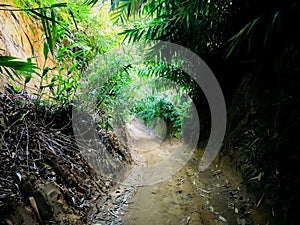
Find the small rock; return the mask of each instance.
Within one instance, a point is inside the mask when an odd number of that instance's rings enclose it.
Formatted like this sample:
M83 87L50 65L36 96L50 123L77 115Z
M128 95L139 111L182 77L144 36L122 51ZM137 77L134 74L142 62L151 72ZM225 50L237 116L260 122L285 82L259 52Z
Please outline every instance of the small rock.
M186 220L186 224L190 224L189 223L191 219L189 216L188 216Z
M246 225L246 220L244 219L237 218L237 224L240 225Z
M227 220L222 216L220 214L218 218L220 221L227 222Z
M237 215L239 211L238 212L238 208L235 208L234 211Z

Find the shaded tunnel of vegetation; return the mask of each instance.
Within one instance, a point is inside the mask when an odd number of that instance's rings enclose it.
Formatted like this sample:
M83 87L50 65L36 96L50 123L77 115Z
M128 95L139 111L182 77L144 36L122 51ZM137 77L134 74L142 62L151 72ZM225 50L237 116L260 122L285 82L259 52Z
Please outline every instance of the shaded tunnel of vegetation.
M246 184L249 192L264 199L262 206L269 218L270 224L299 224L296 207L299 203L299 140L300 111L299 107L300 69L300 55L299 51L300 39L300 3L295 0L260 1L256 0L239 1L235 0L162 0L156 1L116 0L100 2L96 0L57 2L51 0L39 1L25 1L19 0L12 5L0 3L0 13L7 11L13 15L20 13L38 23L43 32L41 39L43 43L43 55L36 56L31 39L26 35L32 47L32 55L25 61L12 56L0 54L0 67L1 79L8 81L4 92L14 94L24 94L26 89L38 110L58 110L58 115L66 114L66 120L70 120L72 106L86 110L92 109L91 113L99 126L105 130L111 130L115 126L121 126L130 116L134 115L142 119L147 126L154 128L168 139L172 137L181 138L183 120L189 117L189 106L193 103L197 109L201 127L201 134L198 146L205 146L210 130L210 110L206 99L200 88L190 76L179 69L180 65L176 62L172 65L158 62L165 54L158 54L153 56L156 60L143 61L134 44L157 40L175 43L193 51L205 61L214 73L223 91L227 108L227 131L221 151L217 158L221 164L228 164L232 173L240 174ZM0 118L1 137L6 137L8 128L4 109L1 105ZM62 132L69 135L73 131L69 124L57 122L55 127L68 128ZM0 213L5 212L5 196L0 194ZM44 59L44 64L38 68L35 62L36 57ZM123 54L122 49L132 45L130 54ZM26 121L27 115L26 110L17 121ZM157 53L151 48L144 48L145 54ZM159 127L157 118L163 119L166 127ZM176 52L169 51L168 56L176 58ZM117 153L126 159L125 151L121 150ZM38 85L31 85L32 80L38 80ZM65 121L63 119L50 116L54 120ZM0 143L0 151L6 147ZM259 174L260 179L251 179ZM76 106L79 101L84 103Z

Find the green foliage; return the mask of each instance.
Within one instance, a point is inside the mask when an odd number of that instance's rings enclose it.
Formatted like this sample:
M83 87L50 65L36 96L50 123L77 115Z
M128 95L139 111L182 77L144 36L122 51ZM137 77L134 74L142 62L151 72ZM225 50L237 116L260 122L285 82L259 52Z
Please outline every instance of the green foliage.
M278 1L271 4L268 2L263 3L260 9L256 9L256 1L247 1L246 7L241 3L241 13L247 11L249 15L236 33L229 41L230 44L227 53L227 58L242 58L245 60L252 60L254 59L258 61L270 61L270 64L274 65L272 69L275 73L279 74L285 71L289 71L289 73L299 69L299 54L298 50L299 46L299 32L295 31L295 27L299 27L300 10L300 6L299 2L293 0L289 1Z
M191 116L190 108L191 106L191 100L187 95L187 90L179 84L171 81L166 77L157 77L158 71L148 66L152 64L148 64L144 65L139 65L132 69L133 83L130 87L130 95L127 95L126 101L129 106L130 113L142 119L147 126L154 130L162 128L159 124L164 121L168 133L161 134L166 136L167 139L173 136L178 138L182 136L183 126L184 121ZM155 68L160 66L164 68L165 64L158 65L154 64Z
M167 63L151 61L149 62L147 61L143 67L138 71L139 76L142 77L152 77L157 79L156 85L162 84L165 85L165 82L159 82L160 80L164 81L169 80L173 82L169 82L167 86L169 87L170 83L173 88L182 90L183 91L191 96L191 97L195 95L194 89L195 90L197 85L193 79L187 74L186 74L181 70L180 70L178 66L174 65L167 64Z
M226 14L228 12L231 1L219 1L213 0L197 1L191 0L185 1L171 0L142 2L133 0L129 5L124 3L128 1L120 1L115 13L117 14L116 18L123 21L124 13L124 7L127 6L127 17L137 14L141 15L142 19L138 20L135 20L129 24L130 27L125 29L122 33L129 42L143 40L161 40L173 42L189 48L202 55L208 53L214 49L220 47L224 41L222 33L226 26L225 25L227 21ZM138 5L140 7L132 7L132 5Z
M21 90L21 87L17 87L16 85L16 81L21 79L24 83L24 87L25 89L27 83L31 80L32 76L38 74L37 71L38 67L33 63L32 63L30 58L27 59L27 61L23 61L15 57L11 56L1 56L0 54L0 75L3 75L8 76L10 83L8 86L8 89L13 92L17 92Z
M108 12L109 8L109 4L102 4L97 15L92 12L92 8L84 2L80 1L58 3L52 0L47 0L43 1L16 1L17 8L6 4L0 4L0 9L10 11L13 15L17 12L23 12L35 20L39 20L44 33L41 39L44 43L43 48L43 55L44 63L41 68L33 67L29 61L22 64L13 58L9 58L1 57L2 68L10 77L12 83L10 86L17 90L18 86L15 82L16 79L22 79L25 75L25 83L29 82L32 76L38 76L40 80L39 91L37 94L40 98L47 99L60 104L66 104L74 97L78 84L79 79L95 56L106 52L117 45L119 40L116 30L109 21L109 17ZM32 55L36 57L33 47L32 41L26 33L27 37L32 49ZM48 66L50 61L56 65L51 68ZM32 69L36 69L34 74ZM9 65L10 70L6 69Z
M29 60L23 61L7 56L0 56L0 72L9 76L11 90L16 91L20 90L16 81L23 80L25 86L36 74L41 79L39 97L48 98L59 104L66 104L75 97L87 105L82 105L82 109L89 109L89 104L95 103L91 108L95 107L98 123L107 129L112 127L112 122L132 113L143 119L148 126L158 117L165 121L170 135L180 136L184 119L188 117L190 102L181 100L179 93L183 91L193 97L199 95L194 81L177 66L150 61L140 65L133 65L135 55L118 54L122 37L125 43L152 40L160 40L172 42L188 48L203 58L215 63L215 59L239 61L254 62L253 68L242 70L248 73L260 70L259 74L268 78L264 83L277 88L279 93L287 93L285 101L295 102L296 95L288 93L282 86L286 85L290 89L298 90L297 84L288 79L299 74L299 39L300 4L294 0L263 1L253 0L240 1L230 0L149 0L111 0L111 16L116 26L112 24L105 10L109 10L109 5L96 0L71 1L58 3L53 0L36 1L32 0L21 0L18 7L0 3L0 10L8 10L18 23L14 13L26 12L30 17L39 20L44 32L42 36L44 65L39 69ZM235 82L228 72L228 77L220 77L226 81L231 93L230 84ZM95 16L91 11L91 7L97 3L101 10ZM172 85L163 84L162 79L167 79L176 82ZM170 95L164 95L171 86L177 90ZM33 58L35 54L29 35L25 34L30 43ZM52 59L56 66L51 68L47 65ZM142 80L146 77L152 78L148 84ZM282 183L283 187L290 191L289 184ZM283 101L282 94L278 94L278 102ZM284 209L293 204L288 202ZM269 92L268 86L262 92ZM286 174L282 171L282 180ZM292 157L299 157L294 152ZM25 119L23 114L19 120ZM104 60L98 60L100 55ZM267 186L264 190L271 190ZM172 57L174 52L169 52ZM294 149L293 145L288 149ZM118 31L120 36L115 35Z
M77 29L77 24L69 3L58 3L54 1L48 0L46 1L19 1L16 3L19 7L14 7L10 5L0 5L2 6L1 10L6 10L12 12L24 12L34 19L38 19L40 22L44 32L44 34L40 39L44 40L43 51L44 64L42 68L34 67L35 71L31 71L33 67L30 63L32 62L23 63L13 60L10 64L13 74L6 70L6 72L10 77L11 81L15 82L15 78L19 80L23 78L18 74L22 71L25 78L25 84L29 82L33 75L40 77L39 93L36 93L39 97L48 96L56 101L64 104L66 101L70 100L71 95L75 92L76 85L74 85L74 75L72 72L77 73L75 76L77 78L79 74L75 69L73 65L69 65L72 61L72 57L67 60L56 57L58 54L62 54L62 41L69 36L71 37L73 32ZM57 68L58 67L50 68L46 64L51 60L56 60L57 66L59 66L58 73L54 73ZM33 40L30 40L28 34L25 34L31 46L33 56L36 58L32 43ZM10 85L16 88L15 84ZM50 92L45 89L49 88ZM70 24L70 17L72 22ZM51 79L50 83L47 82Z
M124 40L130 43L135 42L149 40L158 40L167 41L178 44L187 48L198 54L203 58L208 57L220 50L230 37L226 28L229 27L229 20L228 15L231 9L232 0L226 0L222 1L216 0L196 1L192 0L182 1L176 0L146 1L126 0L117 2L112 13L117 23L121 24L125 24L125 28L120 34L124 36ZM193 80L188 75L181 71L176 67L166 64L156 64L151 62L148 66L150 71L155 71L156 76L169 79L183 86L189 92L190 96L196 97L199 88ZM169 55L176 57L172 51ZM160 57L164 54L157 54L156 57Z
M180 137L182 133L182 124L183 120L188 116L187 112L183 113L183 108L188 111L185 105L183 104L176 106L174 105L167 95L152 95L141 99L136 102L131 109L133 114L140 118L144 121L145 125L149 127L155 119L160 118L166 123L167 129L167 138L172 137L170 136Z
M36 74L37 72L36 73L37 66L33 63L32 63L30 58L26 61L22 61L19 59L15 57L11 56L1 56L0 54L0 72L3 74L5 71L7 75L8 74L10 79L15 80L15 77L19 79L21 79L21 75L25 75L26 76L25 83L28 83L30 80L32 74Z
M88 69L82 77L79 84L77 98L83 110L85 110L96 117L99 124L104 128L111 128L112 117L114 104L118 104L118 102L123 100L119 97L123 94L124 89L131 81L131 77L129 73L131 67L128 63L132 57L123 55L115 49L115 51L104 54L100 57L95 59L90 65Z
M51 53L54 54L54 50L57 39L58 30L63 29L70 34L68 27L60 17L59 14L62 12L67 10L73 19L76 26L76 22L73 13L70 8L70 6L66 3L58 3L54 1L48 0L46 1L38 1L40 2L32 1L18 1L14 4L19 5L19 7L14 7L10 5L2 5L0 6L5 7L0 10L7 10L5 11L15 12L19 11L26 12L30 16L35 19L39 19L45 34L45 39L47 43L47 46Z
M177 119L178 114L174 108L173 107L172 103L166 99L166 96L149 96L138 101L133 107L133 111L138 117L142 118L147 126L149 126L152 120L157 117L164 118L162 119L173 121Z

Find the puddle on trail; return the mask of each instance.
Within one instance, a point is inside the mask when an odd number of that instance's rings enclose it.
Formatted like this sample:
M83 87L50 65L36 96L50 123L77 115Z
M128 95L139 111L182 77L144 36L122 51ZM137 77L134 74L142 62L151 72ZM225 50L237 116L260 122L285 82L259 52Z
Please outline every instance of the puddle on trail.
M196 150L189 161L182 168L167 179L161 182L150 185L145 185L137 187L133 185L120 185L114 189L104 202L99 203L98 210L94 217L95 225L103 224L147 225L210 225L236 224L241 225L251 224L251 217L249 211L251 205L249 199L245 198L245 194L241 188L230 184L225 175L215 165L203 172L199 173L198 168L201 152L200 150ZM131 149L134 154L134 158L138 166L146 168L161 162L171 155L181 143L175 143L163 142L152 133L138 121L136 120L129 125L128 129L129 133L132 138ZM166 168L161 168L162 173Z

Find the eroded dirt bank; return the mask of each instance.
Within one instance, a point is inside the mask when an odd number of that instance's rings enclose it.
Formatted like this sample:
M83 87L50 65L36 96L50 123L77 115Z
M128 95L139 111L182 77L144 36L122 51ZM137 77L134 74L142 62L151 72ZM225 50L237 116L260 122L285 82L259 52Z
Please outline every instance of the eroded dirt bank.
M27 58L31 58L34 63L40 68L42 68L45 60L43 55L44 33L40 24L38 20L30 17L25 13L20 11L12 11L0 10L0 55L7 56L13 56L21 59L25 61ZM39 82L40 82L38 78L34 76L32 80L27 84L27 92L35 92L38 90ZM0 78L1 80L0 87L0 91L3 91L5 86L9 81L8 76L1 74ZM0 4L11 5L12 7L5 6L1 6L1 9L11 9L15 6L12 0L8 0L6 1L0 0ZM54 67L54 63L49 60L45 64L50 67ZM24 86L23 82L17 81L17 86ZM49 55L50 59L52 57Z
M0 214L0 224L11 225L35 225L40 224L44 225L57 224L83 225L90 223L90 213L95 207L115 184L113 180L98 174L85 160L74 138L71 118L72 107L58 108L54 107L50 109L34 103L29 95L15 94L0 94ZM112 134L98 127L96 131L108 154L119 155L126 159L126 155L117 150L121 146L116 137ZM86 141L95 142L92 136ZM96 126L89 126L94 129Z
M265 224L299 224L298 210L299 188L300 181L298 176L299 166L299 152L297 146L299 146L299 120L300 116L299 103L299 76L295 74L274 79L273 74L262 70L256 70L255 73L243 76L228 103L228 123L227 134L217 161L222 169L233 176L241 177L249 193L260 203L258 209L260 215L266 215L260 219Z

